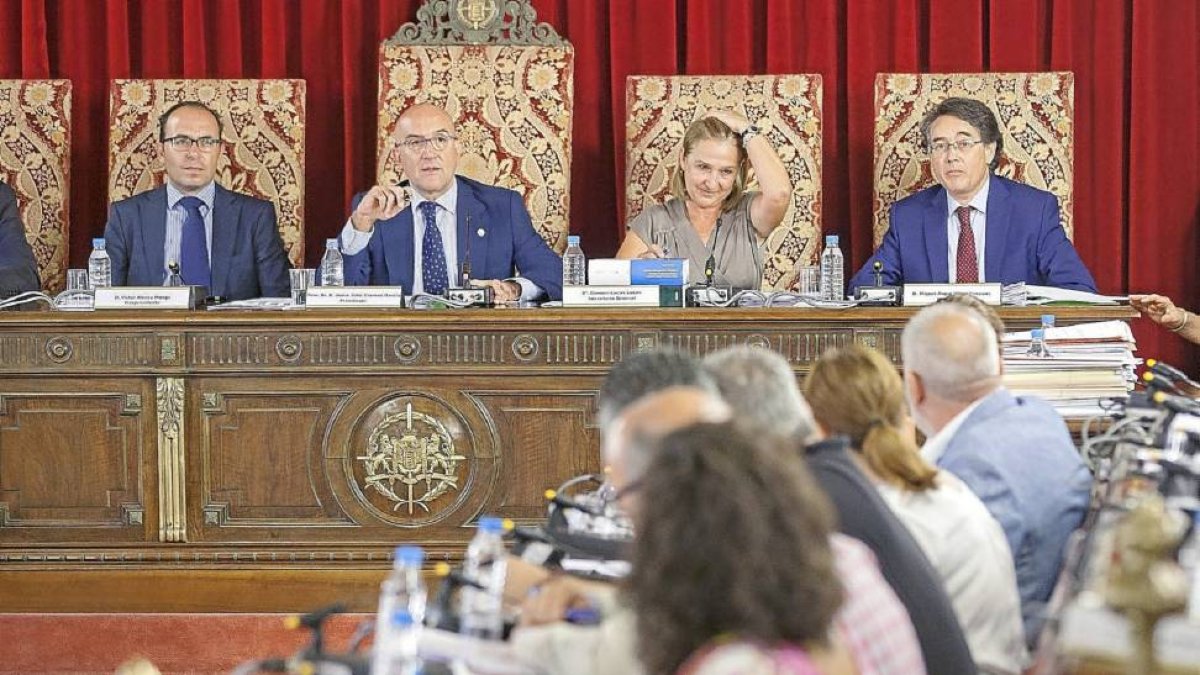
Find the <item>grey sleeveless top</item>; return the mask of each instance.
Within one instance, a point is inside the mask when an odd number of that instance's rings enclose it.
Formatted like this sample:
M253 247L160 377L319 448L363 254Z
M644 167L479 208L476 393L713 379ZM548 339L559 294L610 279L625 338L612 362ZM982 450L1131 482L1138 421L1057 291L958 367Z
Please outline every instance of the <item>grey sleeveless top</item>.
M759 237L751 225L750 206L757 193L745 193L732 209L721 214L709 241L715 261L714 284L732 286L735 290L758 289L761 285L763 266ZM709 256L709 249L702 241L688 219L685 202L676 198L671 198L663 204L648 207L629 223L628 228L648 245L655 244L666 249L669 257L689 259L689 282L703 284L705 263Z

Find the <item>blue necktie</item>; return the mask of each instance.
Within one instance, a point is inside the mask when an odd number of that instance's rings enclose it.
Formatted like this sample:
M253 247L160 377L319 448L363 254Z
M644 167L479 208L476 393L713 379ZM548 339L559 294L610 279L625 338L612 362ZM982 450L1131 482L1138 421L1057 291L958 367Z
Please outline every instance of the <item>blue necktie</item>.
M211 295L211 276L204 219L200 209L203 203L199 198L192 196L182 197L178 202L187 212L183 225L180 246L180 273L185 284L208 287Z
M443 243L436 221L437 210L438 206L436 202L424 201L419 206L423 216L425 225L422 253L422 277L424 294L443 294L448 286L448 274Z

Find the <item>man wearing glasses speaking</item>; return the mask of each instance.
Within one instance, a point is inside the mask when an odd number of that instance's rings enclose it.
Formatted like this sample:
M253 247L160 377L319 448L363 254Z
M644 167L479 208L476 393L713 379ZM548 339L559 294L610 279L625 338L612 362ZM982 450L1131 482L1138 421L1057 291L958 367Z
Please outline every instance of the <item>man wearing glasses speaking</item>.
M408 293L440 294L460 284L464 261L469 261L470 275L476 283L492 287L496 302L538 299L544 295L555 301L561 298L562 260L535 231L521 196L512 190L487 185L454 174L461 151L452 120L445 110L430 104L417 104L402 112L392 136L405 180L398 185L377 185L352 200L352 213L340 236L344 256L346 285L399 285Z
M983 102L964 98L947 98L924 117L921 128L936 185L899 201L890 208L890 227L877 250L850 282L851 290L874 284L874 262L881 262L883 284L928 283L1021 282L1095 292L1095 282L1060 225L1058 199L1052 194L993 174L1002 152L1002 140L996 117Z
M273 203L224 189L214 179L222 148L222 124L217 113L201 102L185 101L172 106L159 119L159 136L167 180L163 186L130 197L111 205L105 233L106 247L112 262L113 286L161 286L169 279L171 263L178 263L184 284L208 287L210 295L229 300L289 296L288 262L278 230Z

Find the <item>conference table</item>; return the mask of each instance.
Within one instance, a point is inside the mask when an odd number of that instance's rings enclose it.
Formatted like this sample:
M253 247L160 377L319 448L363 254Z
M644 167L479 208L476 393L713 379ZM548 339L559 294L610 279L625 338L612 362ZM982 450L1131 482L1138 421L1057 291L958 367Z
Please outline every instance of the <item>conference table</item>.
M668 345L699 355L738 343L779 351L801 376L827 348L856 343L878 348L899 365L901 329L913 310L904 308L570 309L398 310L0 312L0 606L9 611L288 611L342 599L356 609L370 609L394 545L420 542L431 561L459 559L479 515L496 514L521 523L539 522L545 515L544 491L575 475L601 470L595 394L609 367L632 352ZM1135 317L1128 307L1056 307L1058 325ZM1000 310L1011 330L1034 326L1043 310L1035 307Z

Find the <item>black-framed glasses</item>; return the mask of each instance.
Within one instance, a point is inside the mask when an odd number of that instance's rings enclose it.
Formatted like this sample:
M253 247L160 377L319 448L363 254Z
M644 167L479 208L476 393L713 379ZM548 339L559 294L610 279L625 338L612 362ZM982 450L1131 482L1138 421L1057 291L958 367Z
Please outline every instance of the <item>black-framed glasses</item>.
M410 136L398 142L400 146L413 155L417 155L423 152L427 147L432 149L435 152L440 152L444 150L450 142L456 140L457 136L453 134L444 132L439 132L430 137Z
M177 135L172 137L162 139L163 143L178 151L187 151L194 147L198 148L202 151L212 151L222 144L221 139L209 136L194 138L184 135Z
M957 150L960 154L965 153L975 146L982 143L982 140L974 139L963 139L956 141L937 141L929 145L929 151L931 155L939 156L947 154L952 148Z

